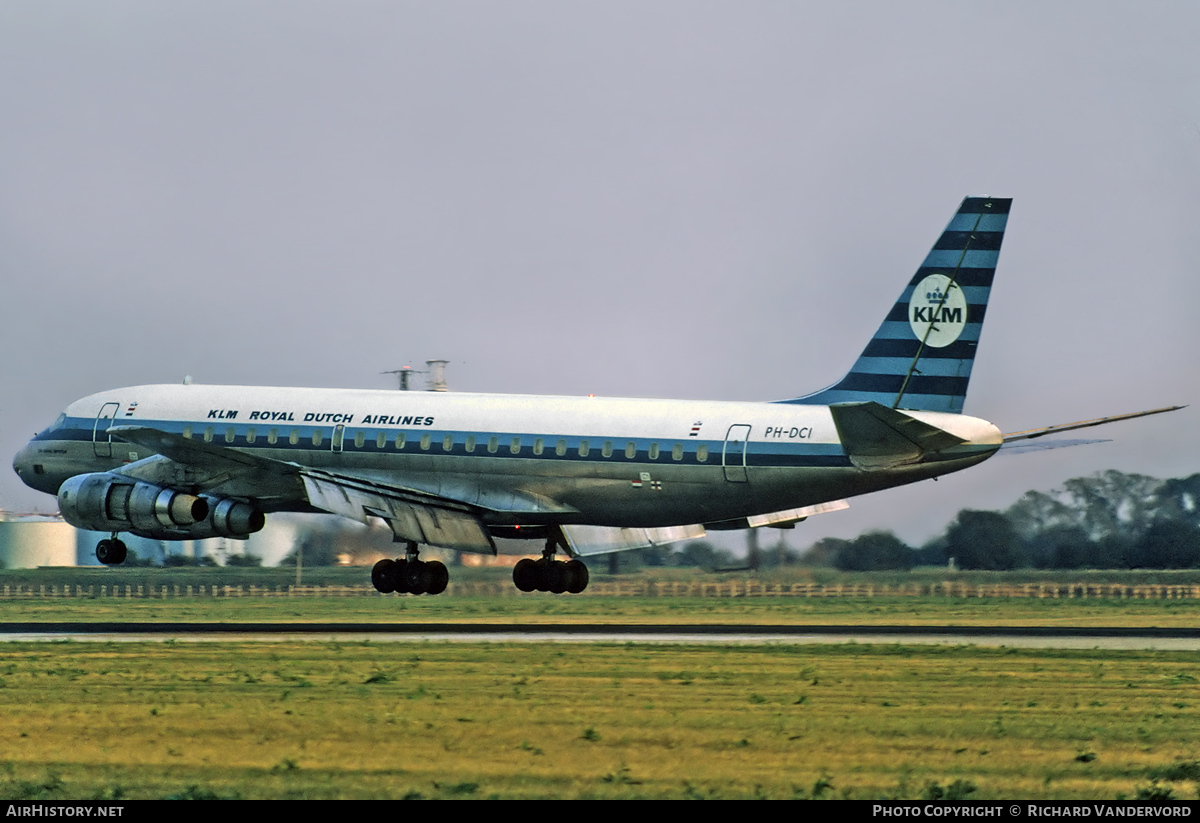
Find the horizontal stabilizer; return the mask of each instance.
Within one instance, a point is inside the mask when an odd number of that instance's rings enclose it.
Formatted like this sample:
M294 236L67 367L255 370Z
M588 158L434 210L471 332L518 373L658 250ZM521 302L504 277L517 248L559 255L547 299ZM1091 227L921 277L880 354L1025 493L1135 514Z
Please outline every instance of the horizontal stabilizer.
M588 556L643 548L703 537L707 534L702 526L697 525L657 528L625 528L581 525L563 525L561 529L568 542L571 554L581 556Z
M1020 454L1035 451L1049 450L1074 446L1113 442L1107 439L1067 439L1063 440L1013 441L1005 443L999 449L998 454Z
M1169 412L1186 408L1186 406L1173 406L1139 412L1106 417L1066 424L1062 424L1007 434L1003 435L1003 440L1006 445L1011 442L1038 438L1048 435L1120 421ZM1074 445L1078 443L1068 441L1068 445Z
M927 453L940 451L968 442L949 432L872 401L834 404L829 407L843 447L851 462L859 468L866 470L889 468L919 462Z

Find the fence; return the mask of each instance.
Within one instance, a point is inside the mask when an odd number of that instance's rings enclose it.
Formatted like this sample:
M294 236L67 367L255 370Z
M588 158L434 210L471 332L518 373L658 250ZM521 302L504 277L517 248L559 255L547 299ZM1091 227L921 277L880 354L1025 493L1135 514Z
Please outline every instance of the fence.
M860 584L766 583L755 580L668 582L642 580L623 582L592 582L586 591L585 596L614 597L795 597L814 598L849 597L1044 598L1059 599L1200 599L1200 585L1136 585L1056 582L973 584L955 581L893 585ZM143 584L65 585L26 584L0 586L0 600L55 598L115 598L142 599L280 597L385 597L368 585L353 586L157 585ZM526 596L507 583L450 583L446 593L451 596Z

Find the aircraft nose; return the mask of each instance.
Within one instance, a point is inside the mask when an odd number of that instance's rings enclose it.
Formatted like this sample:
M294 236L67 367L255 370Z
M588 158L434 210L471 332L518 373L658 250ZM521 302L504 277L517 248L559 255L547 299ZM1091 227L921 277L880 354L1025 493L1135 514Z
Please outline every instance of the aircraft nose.
M30 447L27 443L23 448L18 451L13 460L13 468L16 474L24 480L27 472L30 468L31 464L29 460Z
M31 443L27 443L13 458L13 468L15 472L26 485L43 492L45 483L39 483L37 473L34 468L35 451Z

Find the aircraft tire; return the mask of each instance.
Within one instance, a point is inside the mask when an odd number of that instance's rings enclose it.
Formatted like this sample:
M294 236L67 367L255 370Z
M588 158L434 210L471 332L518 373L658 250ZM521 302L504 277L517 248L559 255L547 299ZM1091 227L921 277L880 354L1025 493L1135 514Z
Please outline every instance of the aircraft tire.
M127 557L127 548L125 544L118 539L103 539L97 544L96 551L96 556L99 561L106 565L118 565L124 562Z
M554 594L561 594L566 592L568 587L570 575L566 567L566 563L555 561L548 561L543 569L543 573L545 580L547 590Z
M533 562L535 563L535 575L531 576L534 582L535 591L543 592L549 591L548 578L546 569L550 561L543 558Z
M371 580L374 588L381 593L390 593L395 591L395 578L394 574L396 561L389 559L382 559L373 566L371 574Z
M537 583L538 571L537 562L529 558L523 558L517 562L513 570L513 582L518 589L523 592L533 592L537 587Z
M444 592L448 584L449 578L449 574L445 565L439 561L429 561L426 565L426 569L428 584L425 592L430 595L437 595Z
M394 561L391 574L393 589L396 593L406 593L410 591L408 587L408 580L407 559L399 559Z
M429 576L426 562L418 561L407 563L403 573L405 586L405 590L415 595L423 594L428 590Z
M566 591L573 594L578 594L586 589L590 578L589 572L587 566L582 562L577 559L573 559L565 563L568 580Z

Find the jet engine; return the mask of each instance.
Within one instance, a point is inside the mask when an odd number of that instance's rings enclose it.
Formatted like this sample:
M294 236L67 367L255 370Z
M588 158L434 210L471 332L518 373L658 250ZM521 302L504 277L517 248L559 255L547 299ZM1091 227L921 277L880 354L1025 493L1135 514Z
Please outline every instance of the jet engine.
M263 529L265 515L251 504L233 499L194 495L109 473L92 473L72 477L61 486L57 497L64 520L78 528L95 531L126 532L152 539L200 539L217 536L243 537Z

